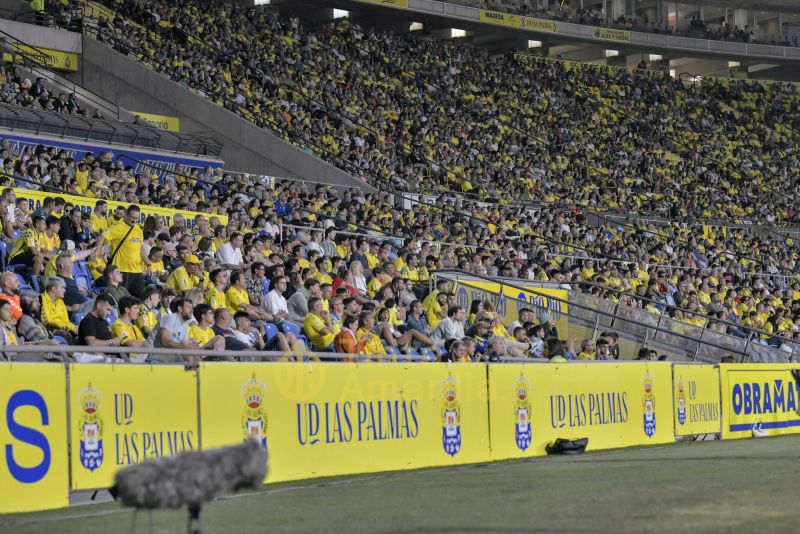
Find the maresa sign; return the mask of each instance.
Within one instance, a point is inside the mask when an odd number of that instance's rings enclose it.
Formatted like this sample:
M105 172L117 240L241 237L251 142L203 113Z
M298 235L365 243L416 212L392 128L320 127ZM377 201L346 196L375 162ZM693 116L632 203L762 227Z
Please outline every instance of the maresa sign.
M126 146L83 143L45 137L26 136L7 133L0 131L0 136L9 141L9 148L13 151L21 154L26 148L30 153L39 145L49 148L53 147L59 150L65 150L76 162L84 159L87 152L92 152L95 158L102 153L112 152L114 161L121 161L126 165L134 168L135 173L156 173L162 178L173 172L177 165L196 168L219 168L223 166L222 160L182 154L168 153L139 149L132 149Z

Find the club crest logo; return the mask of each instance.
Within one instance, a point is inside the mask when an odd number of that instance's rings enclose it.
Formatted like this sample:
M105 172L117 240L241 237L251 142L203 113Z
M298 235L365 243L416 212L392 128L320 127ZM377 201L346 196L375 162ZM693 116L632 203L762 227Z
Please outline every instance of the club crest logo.
M457 396L457 381L449 374L447 378L442 381L441 386L443 397L442 413L443 421L443 446L446 453L454 457L459 452L461 445L460 412Z
M102 438L103 422L100 412L100 406L102 399L102 393L92 387L90 382L87 388L80 391L78 397L80 408L80 413L78 419L78 426L80 441L80 450L79 455L82 466L92 472L101 466L103 461L103 442Z
M264 383L257 380L254 372L251 379L242 385L241 392L245 404L242 419L242 427L245 439L252 438L260 442L262 446L266 448L267 444L266 434L267 426L267 420L266 409L264 405L264 399L266 395L266 387Z
M646 372L643 379L643 384L644 394L643 398L644 426L644 432L648 437L652 437L656 430L655 398L654 389L653 376L648 372Z
M686 420L686 411L685 390L684 383L681 375L678 380L677 389L677 418L680 425L684 425Z
M515 440L517 445L520 450L524 451L530 446L532 439L532 429L530 420L531 412L531 407L529 399L530 382L521 375L515 382L515 395L516 399L515 414L516 423L515 428Z

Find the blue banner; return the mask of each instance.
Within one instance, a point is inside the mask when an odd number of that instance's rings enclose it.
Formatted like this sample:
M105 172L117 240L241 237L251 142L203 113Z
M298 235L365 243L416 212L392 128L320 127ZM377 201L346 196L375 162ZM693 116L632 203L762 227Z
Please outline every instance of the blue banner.
M91 152L96 159L102 153L113 152L113 161L121 161L127 166L133 167L136 173L144 173L151 174L155 172L162 178L173 171L177 165L202 169L207 167L220 168L224 165L221 160L199 156L163 152L115 145L105 145L93 142L71 141L44 136L40 137L22 135L0 132L1 137L9 141L9 149L20 154L27 148L30 153L39 145L49 148L53 147L59 150L65 150L76 162L84 159L87 152Z

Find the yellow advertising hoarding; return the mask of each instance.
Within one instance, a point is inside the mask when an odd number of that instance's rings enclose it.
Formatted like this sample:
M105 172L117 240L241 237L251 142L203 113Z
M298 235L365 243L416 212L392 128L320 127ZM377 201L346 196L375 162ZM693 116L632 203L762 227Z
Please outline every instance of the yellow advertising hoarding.
M597 38L615 41L626 42L630 42L631 38L631 32L622 30L611 29L605 28L594 28L593 32L593 36Z
M719 369L712 365L673 364L673 386L675 425L675 436L683 436L721 433L721 410Z
M3 445L4 461L0 470L0 513L23 512L64 507L68 505L68 468L67 413L64 400L66 393L66 371L64 366L49 364L17 363L2 363L0 367L0 413L4 414L0 427L0 441Z
M54 69L69 71L77 71L79 62L77 54L39 47L35 47L19 44L14 44L13 46L16 52L25 57L27 57Z
M95 206L99 199L73 195L36 191L28 189L14 188L15 194L17 198L29 200L29 213L40 207L45 198L49 197L54 198L58 197L90 214L94 211ZM174 215L179 213L183 215L188 226L193 226L195 216L201 215L207 218L217 217L222 225L227 225L228 217L224 215L219 215L166 208L145 204L137 204L141 211L142 224L148 215L163 215L167 226L171 226ZM130 203L106 200L110 213L118 206L128 207Z
M722 439L730 439L752 437L754 429L767 435L791 434L800 432L800 388L790 374L791 369L800 369L800 364L720 364L720 374L722 405Z
M554 21L522 16L508 13L481 9L479 15L480 21L484 23L499 25L512 28L517 28L550 32L555 32L558 24Z
M70 391L71 485L73 490L104 488L112 486L114 475L119 469L148 460L200 448L197 414L197 370L186 370L183 366L153 365L105 365L71 364L69 372Z
M488 414L486 392L486 366L466 364L334 364L258 363L248 364L208 363L200 368L201 431L203 449L240 443L248 436L257 437L269 451L268 483L318 477L480 462L489 460Z
M519 16L513 14L489 10L480 9L479 18L481 22L505 26L508 27L519 27Z
M520 19L520 27L524 29L537 30L537 31L556 32L557 30L557 22L550 20L527 17L522 16Z
M180 119L177 117L134 111L132 113L141 120L142 123L165 130L175 132L180 132Z
M674 442L672 379L670 363L654 363L527 364L489 365L489 380L491 451L493 460L545 455L545 446L558 438L573 439L588 438L588 450L668 443Z

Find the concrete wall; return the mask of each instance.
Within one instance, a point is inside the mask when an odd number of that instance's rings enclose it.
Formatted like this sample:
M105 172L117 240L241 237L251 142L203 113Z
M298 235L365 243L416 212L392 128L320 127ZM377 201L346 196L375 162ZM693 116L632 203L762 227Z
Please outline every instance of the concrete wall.
M85 88L129 110L181 117L181 131L213 136L224 144L221 156L229 170L319 181L333 184L360 187L375 191L352 176L292 145L263 129L225 109L185 89L164 76L86 36L84 41L82 83Z
M68 52L81 53L81 34L55 28L51 28L2 19L0 19L0 30L1 30L28 44L45 48Z

